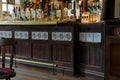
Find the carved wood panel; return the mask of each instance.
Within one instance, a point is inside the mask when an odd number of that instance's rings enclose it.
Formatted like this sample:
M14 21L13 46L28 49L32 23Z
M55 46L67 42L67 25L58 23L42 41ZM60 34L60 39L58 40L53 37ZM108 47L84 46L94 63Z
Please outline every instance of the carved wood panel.
M52 46L53 56L53 61L57 61L66 62L72 62L73 58L72 60L73 55L72 57L73 54L71 53L73 52L72 47L71 45L66 45L62 44L64 45L58 45L56 44Z
M50 55L49 57L50 53L49 46L44 44L39 44L35 43L37 44L32 44L32 51L33 59L37 59L40 60L41 59L45 60L49 60Z
M17 49L17 56L25 58L31 58L31 46L29 42L27 41L25 41L21 40L23 41L19 40L17 44L16 51Z

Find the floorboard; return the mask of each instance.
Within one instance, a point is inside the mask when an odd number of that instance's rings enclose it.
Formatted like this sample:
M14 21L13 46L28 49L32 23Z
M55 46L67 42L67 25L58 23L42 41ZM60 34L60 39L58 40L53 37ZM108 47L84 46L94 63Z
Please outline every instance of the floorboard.
M23 66L19 65L21 66L18 65L15 69L16 73L17 73L16 77L15 77L10 80L95 80L95 79L88 77L73 76L68 75L64 75L64 77L61 73L57 73L56 75L53 75L51 71L40 69L29 66L25 66L21 65Z

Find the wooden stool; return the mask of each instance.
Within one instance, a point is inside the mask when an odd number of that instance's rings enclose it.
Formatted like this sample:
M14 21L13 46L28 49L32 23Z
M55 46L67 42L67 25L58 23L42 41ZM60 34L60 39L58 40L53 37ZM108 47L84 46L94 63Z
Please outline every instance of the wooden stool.
M0 38L0 44L1 54L2 60L1 58L2 62L2 66L0 68L0 79L4 79L9 80L12 78L10 77L15 77L16 75L16 73L12 67L13 67L13 60L15 53L16 55L15 50L16 40L13 38ZM6 57L8 57L8 59L6 62ZM9 55L6 54L10 53L9 54Z

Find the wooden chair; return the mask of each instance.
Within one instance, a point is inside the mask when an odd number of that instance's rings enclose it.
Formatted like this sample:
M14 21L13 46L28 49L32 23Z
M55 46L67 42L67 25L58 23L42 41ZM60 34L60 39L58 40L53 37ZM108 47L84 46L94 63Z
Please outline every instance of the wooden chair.
M13 60L15 53L16 55L15 50L16 40L13 38L0 38L0 42L1 56L1 61L2 65L1 63L2 66L0 68L0 79L11 80L11 77L15 77L16 75L16 73L14 69L13 68ZM8 54L10 55L7 55Z

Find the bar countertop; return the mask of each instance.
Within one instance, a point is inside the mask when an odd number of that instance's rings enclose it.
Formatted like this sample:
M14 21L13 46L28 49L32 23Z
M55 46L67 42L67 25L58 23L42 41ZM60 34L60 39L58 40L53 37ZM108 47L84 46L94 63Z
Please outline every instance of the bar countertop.
M41 22L37 21L24 21L26 22L22 21L2 21L1 20L0 25L56 25L58 23L54 21L39 21Z
M74 21L59 21L61 22L57 21L0 21L0 25L57 25L58 23L62 24L63 23L69 23L69 24L73 22L76 22ZM105 22L103 21L99 22L91 23L81 23L77 22L77 23L82 25L87 24L87 25L94 24L100 24Z

